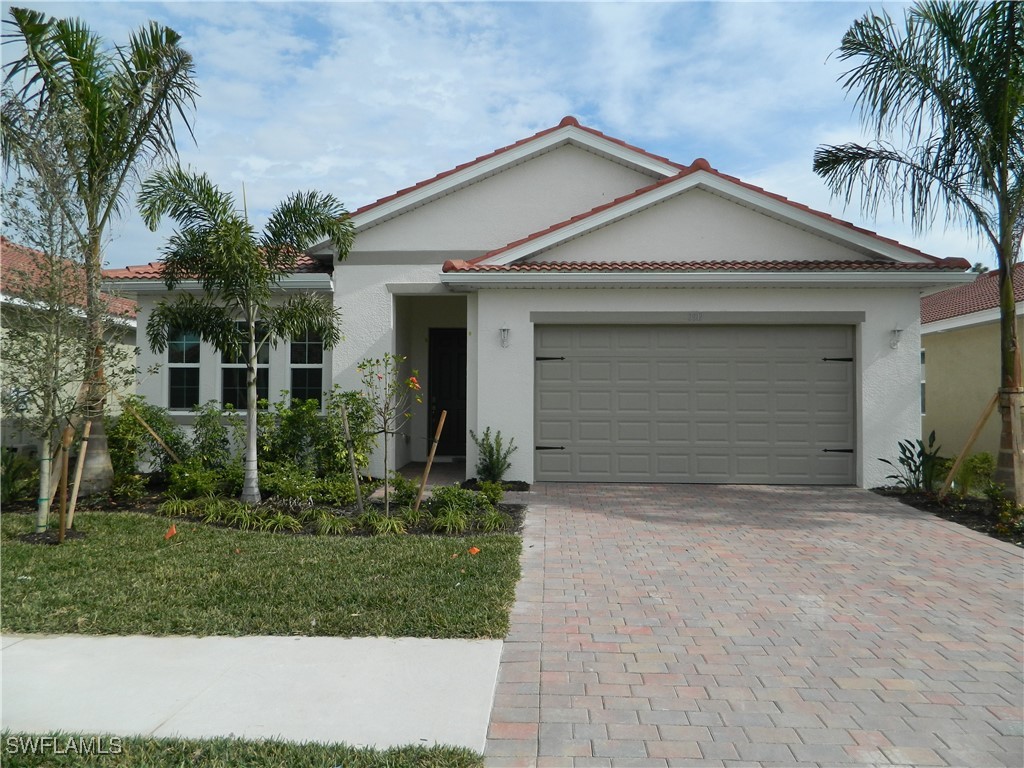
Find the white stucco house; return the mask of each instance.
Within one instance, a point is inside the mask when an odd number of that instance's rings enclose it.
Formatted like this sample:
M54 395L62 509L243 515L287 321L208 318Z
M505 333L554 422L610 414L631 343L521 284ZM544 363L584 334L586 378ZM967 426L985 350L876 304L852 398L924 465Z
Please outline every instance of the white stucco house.
M538 481L679 482L880 485L887 471L877 458L895 456L897 441L920 435L920 297L970 279L964 260L935 258L717 171L704 158L681 166L566 118L557 125L363 207L352 215L357 234L352 252L340 263L327 245L313 248L282 289L330 292L343 313L344 343L321 354L314 339L296 340L269 353L262 382L272 398L280 389L358 388L358 362L391 351L406 355L424 386L426 398L392 456L393 466L425 459L437 413L449 411L438 454L465 457L471 475L477 455L467 432L492 428L517 445L508 479ZM159 362L162 374L139 381L139 393L170 408L227 397L238 375L209 347L184 337L161 357L143 348L142 371ZM138 300L140 339L152 306L166 293L156 264L109 272L120 293Z

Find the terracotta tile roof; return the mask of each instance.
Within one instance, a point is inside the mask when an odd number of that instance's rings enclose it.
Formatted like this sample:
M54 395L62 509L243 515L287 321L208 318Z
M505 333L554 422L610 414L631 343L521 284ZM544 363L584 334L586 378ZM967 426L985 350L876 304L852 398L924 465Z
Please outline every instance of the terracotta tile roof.
M28 286L41 278L43 273L40 261L44 256L41 252L17 244L0 235L0 290L4 295L21 298L25 296ZM128 318L136 318L137 306L135 302L124 298L101 293L112 315ZM85 278L83 268L75 265L73 290L75 294L75 305L85 308Z
M884 260L872 261L801 261L797 260L779 261L736 261L622 262L521 262L504 265L480 263L462 260L447 260L442 268L445 273L544 272L568 273L579 272L768 272L845 271L849 272L908 271L963 271L959 264L917 262L913 263Z
M461 171L539 139L569 125L629 150L681 170L685 167L664 157L654 154L616 138L607 135L597 130L583 125L573 116L566 116L557 125L498 149L420 182L363 206L351 215L356 216L384 204L423 188Z
M918 257L924 258L935 264L966 271L971 265L965 260L957 258L942 259L902 244L897 241L805 205L718 171L710 166L705 158L697 158L689 167L685 167L678 174L661 180L566 220L555 224L474 259L473 262L483 262L519 246L623 204L700 171L706 172L726 181L853 231L899 248Z
M953 287L922 298L921 303L921 322L925 324L996 308L999 306L998 285L998 271L991 271L980 275L971 283ZM1017 264L1014 273L1014 294L1016 302L1024 302L1024 264Z
M163 275L163 262L151 262L143 265L134 265L121 268L104 270L103 274L104 280L161 280ZM297 258L295 267L291 272L308 274L315 273L329 273L333 272L333 266L323 262L307 254L302 254Z

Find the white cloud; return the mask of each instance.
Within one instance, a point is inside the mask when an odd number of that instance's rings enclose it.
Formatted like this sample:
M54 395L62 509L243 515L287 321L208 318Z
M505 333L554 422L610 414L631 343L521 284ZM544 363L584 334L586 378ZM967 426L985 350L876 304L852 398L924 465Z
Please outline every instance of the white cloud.
M122 41L150 17L177 29L195 58L201 95L195 116L196 148L179 132L181 159L239 197L244 183L249 213L257 224L282 197L297 189L318 188L335 194L352 209L553 125L565 114L577 114L585 124L683 163L704 155L721 170L835 214L839 211L809 167L817 144L850 140L859 128L836 78L841 64L828 58L851 21L867 10L862 3L459 3L307 2L27 3L58 16L79 16L109 40ZM147 233L136 215L127 215L107 253L112 266L157 259L167 228L159 236ZM951 234L937 244L960 249L962 244ZM855 209L843 217L863 222Z

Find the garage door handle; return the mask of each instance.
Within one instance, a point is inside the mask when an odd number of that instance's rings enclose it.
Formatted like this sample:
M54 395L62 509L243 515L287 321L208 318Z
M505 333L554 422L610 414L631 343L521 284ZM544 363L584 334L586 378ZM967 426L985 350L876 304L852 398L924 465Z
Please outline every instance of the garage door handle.
M822 449L822 452L827 453L847 453L851 454L854 453L854 449Z
M535 446L535 450L542 451L560 450L564 450L567 448L564 446Z
M838 358L823 357L821 361L828 362L852 362L855 360L851 357L836 357Z
M538 357L534 357L536 361L563 361L566 359L564 356L558 357L553 357L542 356Z

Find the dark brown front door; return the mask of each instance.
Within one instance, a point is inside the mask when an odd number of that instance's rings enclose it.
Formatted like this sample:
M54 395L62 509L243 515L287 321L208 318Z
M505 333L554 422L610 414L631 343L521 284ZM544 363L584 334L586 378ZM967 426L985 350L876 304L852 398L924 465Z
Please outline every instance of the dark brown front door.
M448 329L432 328L429 332L429 367L427 384L430 419L429 439L432 440L442 411L447 411L446 421L437 448L437 455L452 456L466 456L466 370L467 358L465 329Z

